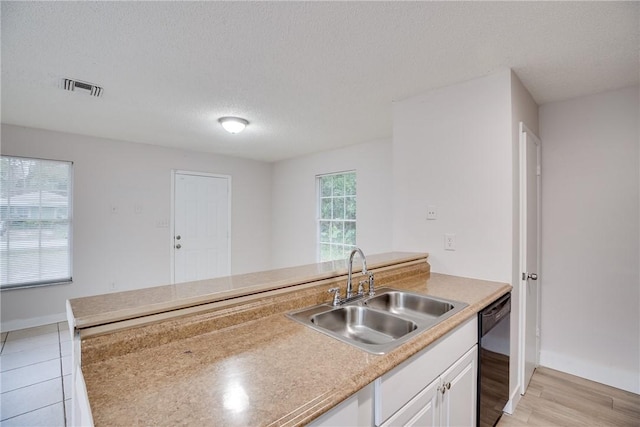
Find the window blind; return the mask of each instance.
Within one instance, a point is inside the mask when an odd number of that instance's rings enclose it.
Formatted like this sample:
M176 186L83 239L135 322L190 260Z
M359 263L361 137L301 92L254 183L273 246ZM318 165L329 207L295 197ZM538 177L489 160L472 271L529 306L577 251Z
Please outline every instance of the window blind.
M72 277L71 268L72 182L72 162L7 156L1 156L0 171L1 176L0 199L0 288L5 289L70 282Z

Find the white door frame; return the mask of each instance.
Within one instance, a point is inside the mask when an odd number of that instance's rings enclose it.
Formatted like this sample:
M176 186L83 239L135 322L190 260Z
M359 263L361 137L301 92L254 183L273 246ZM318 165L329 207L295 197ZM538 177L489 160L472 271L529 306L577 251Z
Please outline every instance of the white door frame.
M232 179L231 175L216 174L212 173L171 169L171 202L170 225L169 229L170 231L170 267L171 283L175 285L175 180L177 174L219 178L226 179L228 184L228 236L227 240L228 246L228 255L229 253L227 269L230 275L231 269L231 229L232 223L231 210L232 197L231 193L232 189Z
M519 183L520 191L519 195L520 209L519 230L520 234L519 285L519 340L518 381L521 395L525 393L527 385L525 381L525 340L526 317L526 294L527 278L522 275L526 270L527 248L527 207L526 196L527 192L526 185L526 143L525 134L536 143L536 151L538 159L538 167L540 167L541 151L541 140L520 121L519 128ZM540 325L540 315L541 289L540 285L541 231L541 174L537 172L537 220L538 224L537 231L537 262L536 271L538 275L537 310L536 317L537 321L536 328L536 366L539 366L540 350L540 339L539 335Z

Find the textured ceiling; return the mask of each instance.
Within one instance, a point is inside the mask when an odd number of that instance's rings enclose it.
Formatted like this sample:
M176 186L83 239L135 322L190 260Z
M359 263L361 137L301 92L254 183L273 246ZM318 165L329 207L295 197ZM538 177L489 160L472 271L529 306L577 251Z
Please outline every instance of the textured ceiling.
M639 82L639 2L143 2L1 2L2 123L6 123L272 161L391 136L391 102L432 89L486 75L506 67L513 68L539 104L635 84ZM102 99L60 90L60 80L65 76L95 83L105 87ZM239 115L252 122L243 134L229 135L216 123L218 116Z

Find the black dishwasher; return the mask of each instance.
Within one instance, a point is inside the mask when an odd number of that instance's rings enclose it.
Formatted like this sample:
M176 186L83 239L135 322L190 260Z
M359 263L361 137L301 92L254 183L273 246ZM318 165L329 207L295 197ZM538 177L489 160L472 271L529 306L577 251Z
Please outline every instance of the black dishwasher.
M479 341L478 386L477 425L483 427L490 427L495 426L503 413L503 409L509 398L509 375L510 329L511 294L508 293L491 304L479 313L478 324L479 331L478 335Z

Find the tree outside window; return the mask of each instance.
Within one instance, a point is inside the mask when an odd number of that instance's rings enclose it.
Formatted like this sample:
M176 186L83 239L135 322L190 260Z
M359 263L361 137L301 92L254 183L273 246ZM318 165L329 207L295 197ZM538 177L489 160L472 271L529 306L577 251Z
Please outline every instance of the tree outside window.
M356 247L356 172L349 172L317 176L318 186L318 257L320 262L347 258L352 249Z

